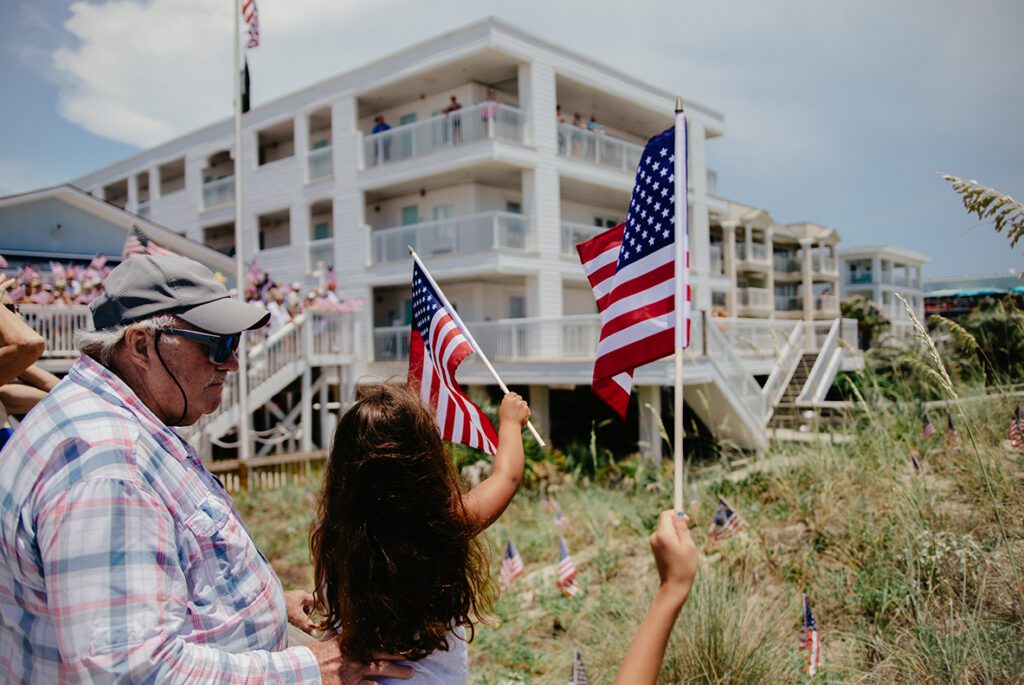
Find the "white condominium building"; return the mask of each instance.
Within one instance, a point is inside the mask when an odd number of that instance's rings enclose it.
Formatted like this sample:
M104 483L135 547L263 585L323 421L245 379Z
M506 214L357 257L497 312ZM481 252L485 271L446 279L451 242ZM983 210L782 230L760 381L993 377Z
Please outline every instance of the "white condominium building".
M344 296L364 301L357 328L356 376L392 377L404 372L411 309L409 245L413 245L507 382L527 387L542 432L550 429L551 392L589 384L600 326L573 244L623 220L643 142L672 124L675 95L491 18L439 36L254 109L243 117L244 254L279 281L306 280L323 265L334 265ZM768 418L792 377L793 350L825 348L825 358L804 399L822 398L836 370L859 362L827 346L844 333L836 318L835 231L811 225L776 226L764 212L729 203L710 192L705 159L706 142L724 133L722 114L689 101L689 204L695 316L694 345L687 357L687 402L709 429L743 447L764 448ZM76 185L207 245L229 253L234 250L233 126L228 119L152 148L80 178ZM661 388L672 384L671 362L641 368L636 379L641 401L660 407ZM468 361L458 375L466 386L494 384L481 365ZM649 445L659 445L653 412L641 411L639 434ZM732 317L764 317L760 329L708 317L716 309ZM737 354L740 339L759 341Z

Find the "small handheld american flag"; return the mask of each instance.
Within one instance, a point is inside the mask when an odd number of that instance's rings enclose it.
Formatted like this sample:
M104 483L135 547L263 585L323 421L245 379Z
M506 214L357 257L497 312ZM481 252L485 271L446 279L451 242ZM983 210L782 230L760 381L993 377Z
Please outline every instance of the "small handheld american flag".
M1018 406L1010 423L1008 434L1008 438L1013 448L1018 449L1024 448L1024 414L1019 406Z
M570 675L567 685L589 685L590 681L582 660L581 655L579 650L575 650L574 658Z
M148 236L136 226L134 225L127 238L123 248L122 258L127 259L133 256L140 255L153 255L180 256L172 251L162 246Z
M559 558L557 586L565 596L574 597L582 593L582 588L576 581L577 571L573 561L569 553L566 542L564 538L560 538L559 549Z
M414 253L412 288L413 302L413 319L410 340L408 383L424 405L433 408L442 439L474 447L494 456L497 450L497 434L489 418L465 394L455 379L455 372L463 360L478 348L468 330L459 325L459 319L449 307L447 300Z
M506 550L503 558L499 575L499 581L502 592L506 591L511 584L524 573L524 563L519 553L512 540L508 540Z
M735 533L747 527L747 523L739 514L734 511L724 499L720 498L710 527L708 533L709 540L720 541L726 539Z
M936 429L928 414L926 413L923 418L920 433L920 437L923 439L927 439L935 435Z
M810 677L814 676L821 663L821 647L814 617L806 593L803 597L804 616L800 636L800 650L804 653L805 664L802 670Z

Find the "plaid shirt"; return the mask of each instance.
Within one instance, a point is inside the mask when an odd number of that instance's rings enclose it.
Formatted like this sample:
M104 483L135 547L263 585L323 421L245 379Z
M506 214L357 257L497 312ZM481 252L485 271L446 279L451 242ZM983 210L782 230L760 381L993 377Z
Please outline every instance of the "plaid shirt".
M7 683L107 682L258 683L321 682L315 656L305 647L286 649L286 610L281 585L268 562L255 547L228 497L185 441L158 420L117 376L84 355L64 379L27 417L0 455L0 680Z

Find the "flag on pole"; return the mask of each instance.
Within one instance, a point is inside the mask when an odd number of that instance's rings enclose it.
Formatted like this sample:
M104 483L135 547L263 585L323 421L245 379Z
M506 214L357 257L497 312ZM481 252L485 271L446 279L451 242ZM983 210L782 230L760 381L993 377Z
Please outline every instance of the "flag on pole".
M577 649L575 652L570 677L566 685L589 685L590 681L581 657L580 651Z
M594 386L608 385L618 375L629 372L642 365L673 354L675 346L675 184L675 131L673 127L649 139L641 156L622 238L601 316L602 325L593 375ZM685 293L683 347L689 344L689 312L690 292L688 286ZM689 266L687 253L684 257L683 272L686 283ZM684 196L681 211L686 212Z
M952 447L957 443L958 437L957 433L951 414L947 411L946 441L948 446Z
M592 289L599 313L603 313L607 305L616 270L616 266L626 224L622 223L576 246L579 258ZM592 386L593 392L624 420L632 387L633 370L629 369L610 378L594 379Z
M923 465L920 452L916 449L912 448L909 454L911 463L914 468L916 473L921 473L923 470Z
M247 48L251 49L260 46L260 37L258 13L255 0L243 0L241 9L242 17L248 27L248 37Z
M250 74L247 57L243 63L243 71L241 77L241 111L243 114L249 112L251 107L251 89Z
M737 513L720 497L718 503L708 534L710 540L720 541L732 536L735 533L747 527L747 522Z
M810 677L814 676L821 663L821 651L819 638L814 617L806 593L803 597L804 615L800 638L800 651L804 652L805 664L802 670Z
M1018 406L1010 423L1008 437L1012 447L1016 449L1024 448L1024 415L1021 410L1020 406Z
M923 418L922 425L920 432L920 437L923 439L927 439L935 435L936 429L927 413L926 412Z
M544 493L541 501L542 505L553 517L553 523L556 528L567 529L571 526L571 520L565 515L557 501L546 493Z
M492 455L496 454L497 434L490 420L465 394L455 379L456 370L463 360L478 348L468 330L461 327L440 290L418 258L414 255L412 290L413 321L411 326L408 383L424 405L433 409L442 439L474 447Z
M569 553L565 539L562 537L559 544L559 553L558 576L556 583L558 587L565 596L574 597L578 595L582 592L582 588L576 581L577 570Z
M160 245L155 241L150 238L136 226L133 226L126 240L122 253L122 259L126 259L138 255L155 255L178 256L176 253Z
M511 584L524 573L524 563L519 553L512 540L510 539L507 544L506 550L501 565L499 576L499 581L502 592L506 591Z

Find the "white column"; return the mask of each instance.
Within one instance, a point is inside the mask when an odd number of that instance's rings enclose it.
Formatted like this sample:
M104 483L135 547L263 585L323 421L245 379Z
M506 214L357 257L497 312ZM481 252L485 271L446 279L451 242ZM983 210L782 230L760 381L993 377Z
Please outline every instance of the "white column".
M745 233L745 245L746 249L745 254L745 259L750 260L753 258L753 254L752 247L753 243L752 234L752 229L750 225L744 225Z
M557 126L555 117L556 101L555 73L551 64L538 60L519 65L517 74L518 88L518 105L526 117L525 140L527 145L532 144L538 151L555 154L557 146Z
M769 227L765 232L765 242L768 256L767 287L769 298L770 307L769 312L769 319L775 319L775 289L774 266L774 250L773 246L774 230Z
M550 404L549 387L545 385L529 385L529 396L528 400L531 412L531 420L545 441L550 443L551 428L550 417Z
M805 321L812 321L814 316L813 282L812 259L812 252L813 240L805 238L799 240L802 252L802 279L803 301L803 313Z
M304 182L309 180L308 170L309 136L309 125L308 112L304 112L295 117L293 130L294 138L295 154L299 161L301 172L301 176Z
M656 464L661 463L662 449L662 440L658 425L661 413L661 386L640 386L637 388L638 394L639 422L639 437L641 444L642 456ZM654 410L648 409L647 405L651 406Z
M138 190L136 173L130 173L127 178L127 195L125 208L129 211L133 212L137 212L138 202Z
M725 275L729 281L729 287L726 298L726 309L728 317L736 317L738 301L736 266L736 255L735 232L736 224L732 222L723 222L723 260Z

